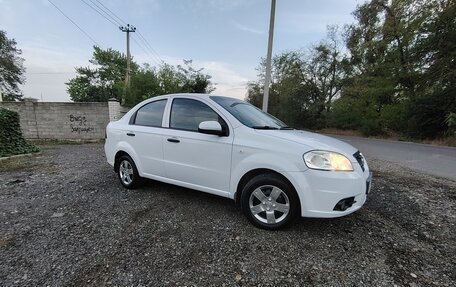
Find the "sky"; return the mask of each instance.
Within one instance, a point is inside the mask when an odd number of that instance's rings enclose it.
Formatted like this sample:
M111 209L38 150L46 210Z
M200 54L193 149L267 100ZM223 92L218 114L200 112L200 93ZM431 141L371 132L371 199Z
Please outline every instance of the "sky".
M15 39L24 59L26 84L21 87L25 97L31 97L50 102L70 101L65 82L76 76L75 67L88 66L95 43L103 49L112 48L125 53L126 47L125 33L119 31L118 24L109 22L86 4L96 7L94 3L101 7L100 2L114 13L123 21L137 27L136 33L132 33L131 52L134 60L139 63L147 63L156 66L161 60L173 65L182 64L184 59L192 59L195 68L204 68L204 72L212 76L212 81L217 85L213 94L230 96L242 99L247 95L246 83L257 78L257 68L262 57L266 58L271 0L83 0L50 0L80 27L86 34L81 31L47 0L0 0L0 29L6 31L7 37ZM317 43L326 36L327 25L343 25L353 22L352 12L362 0L277 0L274 32L273 55L289 50L304 49Z

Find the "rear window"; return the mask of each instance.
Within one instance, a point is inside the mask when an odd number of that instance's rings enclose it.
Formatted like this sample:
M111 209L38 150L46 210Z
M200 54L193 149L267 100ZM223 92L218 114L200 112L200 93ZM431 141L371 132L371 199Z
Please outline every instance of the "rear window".
M167 100L159 100L147 104L143 106L138 110L134 116L135 118L132 124L144 126L158 127L162 127L162 122L164 111L166 104Z

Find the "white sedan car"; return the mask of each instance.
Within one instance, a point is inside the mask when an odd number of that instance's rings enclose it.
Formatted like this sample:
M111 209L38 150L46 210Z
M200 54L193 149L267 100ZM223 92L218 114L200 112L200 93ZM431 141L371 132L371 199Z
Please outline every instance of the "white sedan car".
M278 119L243 101L232 98L202 94L172 94L148 99L135 106L119 120L107 124L105 150L108 163L113 166L123 186L127 188L137 188L144 177L233 199L253 224L263 229L279 229L299 216L327 218L344 216L360 209L365 202L371 185L371 174L363 155L351 145L333 138L288 127Z

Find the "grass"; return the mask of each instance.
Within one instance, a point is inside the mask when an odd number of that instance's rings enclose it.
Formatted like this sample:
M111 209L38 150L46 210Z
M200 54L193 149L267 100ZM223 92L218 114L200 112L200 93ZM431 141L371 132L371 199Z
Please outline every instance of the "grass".
M34 161L31 161L31 157L36 157L36 155L30 155L32 156L19 157L15 157L7 159L1 161L0 169L0 173L2 171L15 171L24 169L28 168L32 168L36 165Z
M106 141L103 139L91 139L93 140L87 139L88 140L82 139L73 139L75 140L67 139L28 139L28 141L36 145L78 145L92 143L103 143Z
M0 162L0 172L25 171L32 171L38 169L38 173L53 174L58 171L58 167L54 163L52 159L40 153L36 153L28 156L19 157L15 157L4 159Z
M41 153L37 153L24 156L18 155L5 159L1 160L0 168L0 172L5 171L13 171L25 169L31 169L39 163L30 159L40 157ZM36 145L40 145L40 150L46 150L52 148L51 146L56 145L78 145L96 143L104 143L105 139L95 140L83 140L79 139L75 140L43 139L30 139L26 140Z
M4 247L9 245L11 241L11 239L0 239L0 247Z
M335 135L352 136L362 137L362 133L360 131L354 130L345 130L333 128L325 128L318 131L320 133L331 134Z
M456 137L449 137L445 138L431 139L427 140L427 139L421 141L422 143L429 144L447 146L456 147Z

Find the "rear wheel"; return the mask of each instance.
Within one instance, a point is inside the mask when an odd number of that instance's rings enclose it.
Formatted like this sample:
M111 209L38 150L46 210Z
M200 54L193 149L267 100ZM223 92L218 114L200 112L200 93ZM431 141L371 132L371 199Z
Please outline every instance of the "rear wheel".
M131 158L131 157L127 155L124 155L119 158L118 175L120 181L122 185L126 188L130 189L134 189L140 186L142 182L142 178L139 175L138 171L134 162Z
M274 230L282 228L288 224L297 217L299 209L298 197L293 187L286 181L276 174L270 173L259 175L250 180L245 186L241 195L241 204L243 212L254 225L263 229Z

